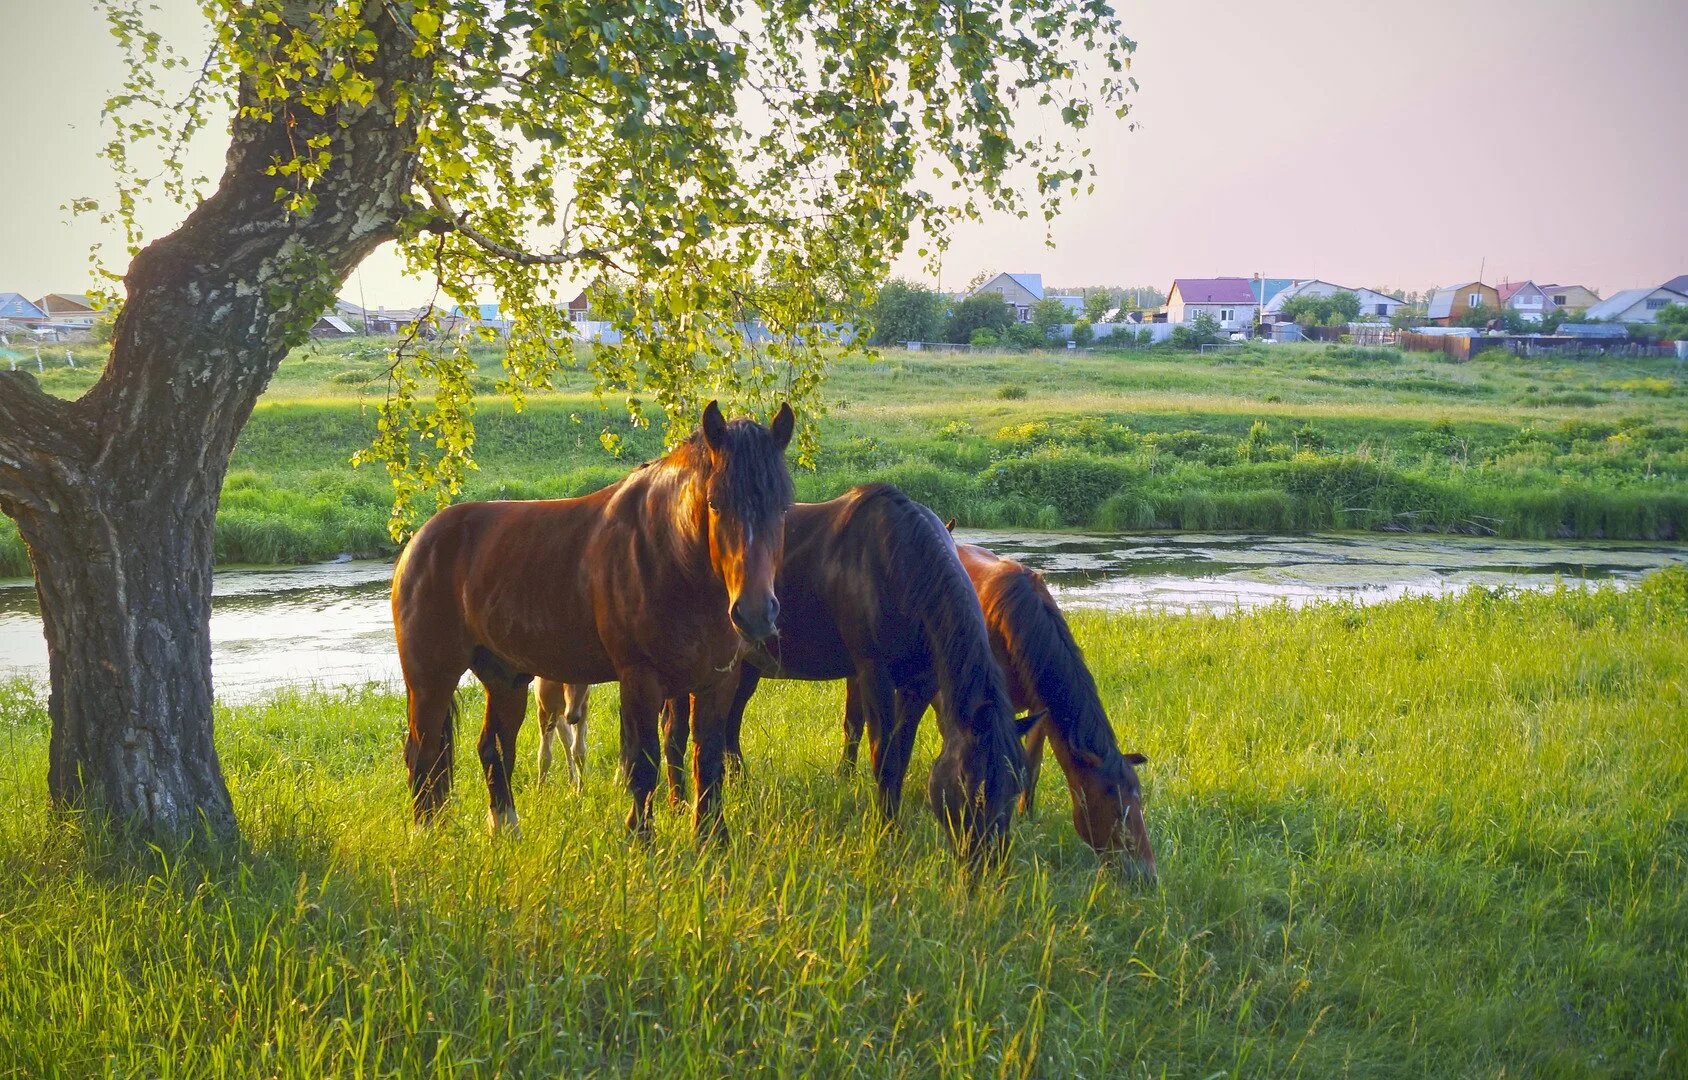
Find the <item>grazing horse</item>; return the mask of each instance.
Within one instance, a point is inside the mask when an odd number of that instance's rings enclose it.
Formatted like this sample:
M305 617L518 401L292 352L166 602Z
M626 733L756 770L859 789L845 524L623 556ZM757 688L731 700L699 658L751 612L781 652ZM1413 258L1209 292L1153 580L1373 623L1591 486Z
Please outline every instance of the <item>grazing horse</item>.
M785 453L795 422L789 406L782 406L769 429L745 418L728 423L712 401L697 432L666 455L597 493L576 499L458 504L434 515L413 538L395 568L392 591L395 630L410 712L406 755L416 819L428 822L446 800L451 785L453 695L463 671L472 669L486 689L486 716L478 748L488 784L492 829L517 825L510 785L517 735L526 710L527 684L536 676L562 683L620 682L622 769L633 801L627 824L635 835L648 836L658 771L657 712L668 697L692 695L697 739L695 827L699 835L723 834L718 798L722 767L722 725L737 685L736 661L747 646L772 638L780 610L773 587L784 549L784 518L794 495Z
M1123 853L1135 876L1154 877L1155 863L1143 813L1140 782L1134 767L1147 761L1142 755L1120 750L1092 676L1062 614L1037 572L976 545L957 545L957 553L980 598L994 653L1006 678L1015 708L1035 714L1027 745L1028 777L1020 810L1030 814L1045 740L1050 741L1067 780L1077 834L1099 854ZM862 730L861 710L854 704L855 689L850 687L845 710L843 764L845 771L854 766ZM930 698L911 693L899 699L905 723L918 723ZM741 714L729 718L728 747L736 747Z

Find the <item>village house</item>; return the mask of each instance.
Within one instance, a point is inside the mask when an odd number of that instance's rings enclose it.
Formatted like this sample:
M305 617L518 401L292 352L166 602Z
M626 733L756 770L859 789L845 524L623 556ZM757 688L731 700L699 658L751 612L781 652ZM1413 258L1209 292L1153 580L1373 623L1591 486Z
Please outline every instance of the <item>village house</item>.
M1551 310L1571 314L1579 313L1600 302L1597 292L1580 285L1568 284L1548 284L1541 286L1546 302L1547 310Z
M1585 313L1586 318L1617 323L1650 323L1658 321L1658 311L1671 304L1688 305L1688 295L1666 287L1661 286L1624 290L1590 307Z
M1504 282L1496 287L1497 295L1502 306L1510 309L1528 321L1540 322L1550 307L1550 303L1544 290L1531 281L1517 282Z
M97 318L97 313L86 295L50 293L34 303L42 311L47 322L57 326L74 327L91 327Z
M1459 285L1436 289L1430 296L1425 320L1429 325L1450 326L1471 311L1483 308L1498 310L1501 305L1498 292L1494 287L1480 282L1470 282Z
M1405 302L1395 297L1368 288L1342 286L1317 279L1295 280L1289 287L1279 291L1266 303L1262 312L1262 321L1277 322L1283 307L1290 299L1301 296L1328 298L1342 291L1355 295L1359 302L1359 317L1363 321L1391 318L1404 306Z
M46 315L38 305L16 292L0 292L0 318L10 323L23 327L39 326L46 321Z
M1173 281L1165 308L1167 323L1189 325L1201 314L1211 315L1223 330L1244 330L1253 327L1258 309L1254 284L1251 279L1240 277L1180 278Z
M968 293L969 297L989 293L997 293L1014 313L1017 322L1030 322L1032 305L1046 298L1041 275L1020 273L1012 274L1004 272L996 275ZM1082 317L1084 308L1082 296L1062 295L1053 297L1064 304L1072 318Z

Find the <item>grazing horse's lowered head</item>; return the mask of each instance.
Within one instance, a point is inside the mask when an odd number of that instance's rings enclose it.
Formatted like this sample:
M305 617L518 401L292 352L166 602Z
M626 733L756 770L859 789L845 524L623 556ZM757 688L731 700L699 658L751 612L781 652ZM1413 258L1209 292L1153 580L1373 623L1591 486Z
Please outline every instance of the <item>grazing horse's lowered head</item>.
M770 425L765 428L749 418L727 422L714 400L705 408L699 434L709 465L702 481L710 560L727 593L729 618L743 641L754 646L776 635L779 606L775 593L775 579L783 558L786 514L794 499L794 488L784 456L796 422L789 404L783 404Z
M1074 827L1081 839L1106 859L1116 860L1128 878L1151 883L1156 878L1156 863L1145 822L1141 785L1135 767L1147 763L1143 754L1114 751L1102 753L1083 747L1072 747L1059 738L1051 740L1058 758L1071 754L1073 762L1062 761L1072 792Z

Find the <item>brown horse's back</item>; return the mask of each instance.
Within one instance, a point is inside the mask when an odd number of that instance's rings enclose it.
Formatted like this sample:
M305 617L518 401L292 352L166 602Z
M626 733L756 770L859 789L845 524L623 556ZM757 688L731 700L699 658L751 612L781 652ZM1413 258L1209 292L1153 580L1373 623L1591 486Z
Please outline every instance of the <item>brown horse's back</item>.
M407 678L435 669L497 664L515 673L542 676L564 682L611 681L616 675L597 628L588 573L590 547L600 534L600 507L613 488L581 499L457 504L438 513L416 534L395 569L392 597L399 653Z

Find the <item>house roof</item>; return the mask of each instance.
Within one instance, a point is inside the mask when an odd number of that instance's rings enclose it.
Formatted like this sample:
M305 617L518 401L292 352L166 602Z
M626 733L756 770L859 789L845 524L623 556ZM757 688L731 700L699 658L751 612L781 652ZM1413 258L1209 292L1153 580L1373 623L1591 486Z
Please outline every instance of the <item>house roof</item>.
M1047 298L1062 302L1073 315L1082 315L1084 311L1084 297L1079 295L1058 295Z
M1272 301L1277 295L1294 286L1299 279L1262 278L1250 280L1250 286L1256 302L1263 305Z
M1688 274L1682 274L1662 284L1661 287L1682 294L1688 295Z
M1688 296L1667 287L1645 287L1623 290L1587 309L1585 316L1592 319L1607 319L1616 318L1633 306L1661 292L1669 293L1672 302L1688 304Z
M347 334L351 334L355 333L353 327L343 318L337 315L323 315L319 321L327 324L339 332Z
M1044 289L1041 274L1009 273L1005 275L1010 277L1038 299L1044 299Z
M88 313L95 311L87 295L80 294L48 293L35 303L44 313L51 314L55 312Z
M45 313L42 309L22 295L14 292L0 293L0 318L18 319L19 318L34 319L45 318Z
M1532 281L1527 280L1520 282L1503 282L1495 287L1502 304L1509 302L1513 296L1527 287L1535 288L1538 292L1542 291L1542 287L1538 286Z
M1256 302L1252 279L1237 277L1216 278L1182 278L1174 280L1173 286L1185 303L1228 304L1252 304Z

